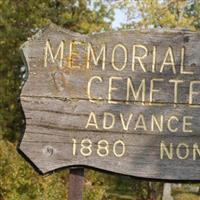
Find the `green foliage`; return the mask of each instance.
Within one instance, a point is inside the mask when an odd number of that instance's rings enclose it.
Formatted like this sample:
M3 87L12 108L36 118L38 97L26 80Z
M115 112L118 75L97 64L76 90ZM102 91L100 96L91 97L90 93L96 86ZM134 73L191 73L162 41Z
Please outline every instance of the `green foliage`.
M52 176L46 177L38 176L36 172L32 168L25 160L23 160L16 150L16 146L12 143L8 141L1 140L0 143L0 199L7 200L18 200L16 199L24 200L37 199L37 200L41 199L56 200L62 200L66 198L66 188L65 184L66 180L64 172L51 175Z
M92 170L87 170L86 176L85 179L85 184L84 199L95 200L102 200L105 195L106 195L106 191L105 176L103 174L96 172Z
M163 28L174 29L174 28L195 30L199 28L200 10L200 5L199 1L195 0L133 0L126 0L118 6L125 9L127 13L129 23L125 24L124 23L124 27L142 29L153 28Z
M186 10L188 17L192 18L193 19L192 24L195 28L196 30L200 30L200 2L197 0L191 0L189 5L188 5Z

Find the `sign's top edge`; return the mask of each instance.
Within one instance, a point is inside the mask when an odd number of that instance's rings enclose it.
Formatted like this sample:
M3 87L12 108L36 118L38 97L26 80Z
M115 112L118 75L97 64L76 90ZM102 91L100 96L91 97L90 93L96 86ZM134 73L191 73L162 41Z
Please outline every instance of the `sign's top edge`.
M160 28L142 29L122 29L116 30L104 31L94 32L87 34L83 34L76 32L70 30L63 27L57 25L53 23L51 23L47 25L42 29L42 32L45 32L47 30L52 30L60 32L64 32L68 34L75 34L80 36L81 35L91 35L95 34L110 33L127 32L132 32L149 33L200 33L200 31L193 31L186 28L181 29L181 28L172 29L164 28ZM40 30L39 32L41 32Z
M70 30L63 27L57 25L53 23L51 23L49 24L43 28L44 32L46 30L53 30L63 32L70 34L76 34L80 36L81 35L92 35L97 34L112 33L127 32L150 33L200 33L200 31L192 31L186 28L181 29L181 28L172 29L164 28L160 28L142 29L122 29L116 30L104 31L94 32L87 34L83 34L76 32Z
M193 31L186 29L165 29L154 28L150 29L124 29L114 30L99 32L95 32L87 34L88 35L100 34L109 33L113 33L128 32L141 33L145 34L150 33L156 33L171 34L169 33L173 34L175 33L178 34L176 33L186 34L184 33L188 34L192 34L196 33L199 34L200 32L200 31Z
M34 34L30 37L26 39L28 40L26 41L21 45L19 49L21 50L31 41L37 40L38 39L47 31L54 31L66 33L66 34L74 36L80 36L85 34L81 34L77 32L74 32L70 30L57 25L53 23L49 23L49 24L40 29Z
M32 37L28 38L26 42L21 45L20 49L23 49L26 45L28 43L31 41L39 39L45 32L50 31L60 32L77 37L85 36L84 37L89 36L107 34L113 34L128 33L132 33L151 34L179 34L177 33L184 34L200 34L200 31L191 31L187 29L163 29L158 28L146 29L130 29L114 30L106 31L94 32L87 34L83 34L76 32L70 30L63 27L57 25L53 23L50 23L43 28L41 29L35 34Z

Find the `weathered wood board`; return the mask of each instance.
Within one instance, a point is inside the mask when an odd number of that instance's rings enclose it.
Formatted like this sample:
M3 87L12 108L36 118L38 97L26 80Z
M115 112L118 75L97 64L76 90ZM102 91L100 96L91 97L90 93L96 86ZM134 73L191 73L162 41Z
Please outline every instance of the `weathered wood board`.
M122 174L148 178L179 180L200 180L200 37L200 33L176 31L165 32L159 31L127 31L100 33L85 35L71 32L51 24L49 27L37 34L22 46L22 52L28 66L28 77L21 94L21 101L26 119L26 130L19 149L28 157L41 172L45 173L63 167L79 165L93 167Z

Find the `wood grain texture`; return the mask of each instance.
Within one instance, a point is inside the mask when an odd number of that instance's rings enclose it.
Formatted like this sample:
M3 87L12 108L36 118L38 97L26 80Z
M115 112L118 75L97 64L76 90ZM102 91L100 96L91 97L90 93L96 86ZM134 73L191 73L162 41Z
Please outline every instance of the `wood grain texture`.
M88 166L127 175L150 178L177 180L200 180L200 138L199 134L200 122L200 76L200 34L196 33L176 31L167 32L155 31L149 32L129 31L100 33L85 35L70 32L55 25L51 25L22 45L22 51L26 61L29 73L20 97L26 120L26 128L24 136L20 145L20 149L34 164L43 174L62 167L77 166ZM141 61L147 72L143 70L139 61L135 59L135 70L133 70L133 45L144 45L147 49L147 55ZM140 95L135 99L131 91L127 100L127 79L131 80L135 90L139 88L141 81L145 80L144 100ZM96 66L92 56L89 62L91 67L87 68L88 43L90 43L97 59L103 44L105 44L105 59L101 55ZM120 69L126 60L124 69L120 71L113 68L112 51L118 44L123 45L127 54L127 60L121 47L116 50L114 58L115 65ZM162 66L169 48L173 50L174 67L170 64L166 64L161 73ZM101 77L93 82L90 91L93 97L101 99L91 102L87 93L89 80L95 76ZM54 63L49 52L47 58L45 67L45 49L48 40L54 57ZM175 102L174 84L170 83L170 80L181 80L177 90L177 98ZM63 58L61 67L59 58L60 54L58 46L64 41ZM70 58L70 45L72 41L80 41L73 48L73 56ZM145 54L144 49L138 47L136 55L141 57ZM115 89L110 92L111 77L118 77L112 84ZM156 48L155 65L154 71L152 71L154 48ZM155 82L154 86L150 85L153 79L163 79L159 82ZM90 121L93 125L87 126L90 114L94 114ZM168 54L166 62L172 62L172 57ZM183 46L185 50L184 59L181 53ZM180 72L182 67L189 74ZM155 91L151 100L152 86ZM114 103L109 102L109 94L111 94L111 99ZM192 94L192 103L188 100ZM94 115L96 120L94 124ZM58 54L56 59L56 51Z

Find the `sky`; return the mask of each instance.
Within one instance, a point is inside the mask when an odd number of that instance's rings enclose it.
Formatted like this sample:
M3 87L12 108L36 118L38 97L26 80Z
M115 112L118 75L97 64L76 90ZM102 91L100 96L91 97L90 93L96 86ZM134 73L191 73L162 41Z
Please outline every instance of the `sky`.
M119 28L121 23L125 23L126 21L126 17L124 13L119 9L118 8L115 12L115 19L113 23L112 24L113 28L115 29Z

